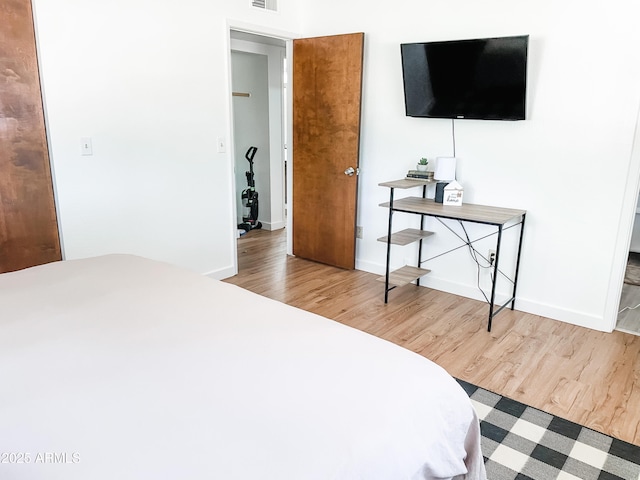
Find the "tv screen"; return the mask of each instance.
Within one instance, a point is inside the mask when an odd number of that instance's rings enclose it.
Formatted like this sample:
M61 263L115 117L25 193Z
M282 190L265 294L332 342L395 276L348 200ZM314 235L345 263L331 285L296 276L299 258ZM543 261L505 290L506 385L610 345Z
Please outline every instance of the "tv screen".
M453 41L402 44L401 49L406 115L414 117L502 120L525 120L528 35Z

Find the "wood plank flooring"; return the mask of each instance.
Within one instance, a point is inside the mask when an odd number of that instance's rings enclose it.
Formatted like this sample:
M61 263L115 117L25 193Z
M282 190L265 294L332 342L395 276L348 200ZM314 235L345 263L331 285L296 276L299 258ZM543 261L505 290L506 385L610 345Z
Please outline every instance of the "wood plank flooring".
M453 376L631 443L640 445L640 337L620 332L602 333L522 312L504 310L494 319L492 332L486 332L487 308L485 303L409 284L391 291L388 305L383 302L383 287L373 274L360 271L348 271L286 256L285 231L253 230L238 240L239 274L226 281L257 293L321 315L388 340L418 353L441 365Z

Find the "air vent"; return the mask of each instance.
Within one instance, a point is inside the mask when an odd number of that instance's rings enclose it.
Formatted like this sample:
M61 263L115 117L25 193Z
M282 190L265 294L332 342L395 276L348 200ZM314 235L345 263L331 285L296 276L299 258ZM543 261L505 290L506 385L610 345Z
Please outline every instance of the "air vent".
M277 11L277 0L252 0L252 6L258 8L266 10L275 11Z

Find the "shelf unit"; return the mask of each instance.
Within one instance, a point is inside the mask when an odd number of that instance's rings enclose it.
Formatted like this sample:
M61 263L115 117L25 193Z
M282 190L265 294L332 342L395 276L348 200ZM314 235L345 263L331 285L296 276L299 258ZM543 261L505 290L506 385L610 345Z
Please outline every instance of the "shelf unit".
M385 282L384 300L387 304L389 292L395 288L415 281L419 286L420 278L431 271L422 267L422 241L434 233L424 230L424 221L426 216L434 217L446 226L443 220L477 223L496 227L497 236L492 279L491 297L487 301L489 308L488 330L490 331L493 317L509 304L514 308L526 214L526 210L469 204L456 206L444 205L426 197L427 186L436 181L403 179L378 184L390 189L389 201L379 205L389 209L388 234L377 240L387 243L386 274L380 280ZM498 269L503 231L520 225L514 279L510 278ZM407 245L417 241L419 245L417 266L405 266L392 272L390 268L391 245ZM401 212L420 215L420 228L393 232L393 212ZM512 296L505 304L496 306L495 303L498 272L507 278L513 285ZM422 186L422 196L394 199L395 189L408 189ZM467 246L473 248L472 244L480 239L472 240L464 238L449 228L463 244L445 253Z
M424 230L424 216L421 216L420 229L411 228L392 233L392 218L394 210L393 206L394 200L394 192L396 188L403 189L422 187L422 199L426 198L426 189L429 184L436 183L432 180L410 179L402 179L394 181L381 183L378 185L390 188L389 215L389 223L388 234L377 239L387 244L387 256L385 276L378 278L379 281L385 282L385 303L388 303L388 293L392 289L406 285L414 281L419 285L420 278L429 273L431 271L420 267L420 262L422 251L422 241L435 233L433 232ZM390 266L391 246L396 245L405 246L419 241L419 249L417 261L417 266L406 265L394 271L390 271Z

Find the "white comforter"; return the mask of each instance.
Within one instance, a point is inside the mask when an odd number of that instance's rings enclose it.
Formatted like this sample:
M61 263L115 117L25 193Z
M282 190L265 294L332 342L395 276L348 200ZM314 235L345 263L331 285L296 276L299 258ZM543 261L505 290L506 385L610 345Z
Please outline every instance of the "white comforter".
M444 370L419 355L344 325L169 265L131 256L112 255L90 259L60 262L0 276L0 479L86 480L231 479L291 480L314 479L485 479L476 416L465 393Z

